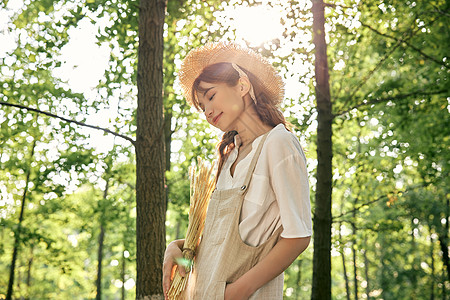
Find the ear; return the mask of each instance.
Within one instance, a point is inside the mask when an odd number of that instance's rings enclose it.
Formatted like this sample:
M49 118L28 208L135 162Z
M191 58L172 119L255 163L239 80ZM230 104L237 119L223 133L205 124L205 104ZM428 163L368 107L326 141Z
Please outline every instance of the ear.
M249 93L250 89L250 83L248 79L249 78L241 77L239 80L238 85L241 97L242 97Z

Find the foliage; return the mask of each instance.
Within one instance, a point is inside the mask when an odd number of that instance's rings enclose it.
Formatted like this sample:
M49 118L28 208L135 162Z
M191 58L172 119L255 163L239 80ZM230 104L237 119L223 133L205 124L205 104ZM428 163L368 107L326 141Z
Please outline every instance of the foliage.
M327 5L326 15L331 91L334 110L333 139L333 167L332 290L334 299L346 298L344 262L352 299L358 291L358 298L409 299L425 298L432 293L438 298L450 291L444 249L448 247L449 125L448 99L450 95L448 50L450 41L448 28L449 4L444 1L345 0ZM106 298L117 298L125 281L127 299L135 298L134 282L136 278L135 211L135 160L133 146L115 141L108 151L99 151L87 142L88 132L50 117L4 106L0 111L0 240L0 294L6 294L9 269L28 172L29 176L16 273L15 297L78 298L94 298L100 225L105 227L102 291ZM36 108L84 122L89 115L107 109L115 113L109 117L108 127L126 135L134 137L136 129L136 82L139 2L121 0L80 2L39 0L27 2L16 12L10 11L11 20L5 29L16 38L14 47L0 59L0 97L2 101ZM259 5L256 1L235 1L228 4L217 1L184 0L168 1L164 41L164 111L167 125L166 146L170 163L166 169L167 202L167 241L183 237L186 229L189 198L188 168L199 155L212 161L220 133L213 131L202 117L185 103L177 86L176 73L182 58L194 47L223 37L234 38L233 28L216 20L217 12L223 12L227 6L240 5L246 6ZM285 31L278 39L254 48L268 57L287 80L294 76L302 86L296 96L290 96L283 105L289 120L305 148L309 166L312 200L315 192L316 144L316 116L312 78L311 15L309 2L287 1L282 3L266 2L285 11ZM108 67L93 94L75 92L55 74L61 64L61 50L70 40L70 29L87 20L98 25L97 42L110 46ZM307 299L312 292L312 246L285 272L285 299ZM2 9L8 10L8 2L1 2Z

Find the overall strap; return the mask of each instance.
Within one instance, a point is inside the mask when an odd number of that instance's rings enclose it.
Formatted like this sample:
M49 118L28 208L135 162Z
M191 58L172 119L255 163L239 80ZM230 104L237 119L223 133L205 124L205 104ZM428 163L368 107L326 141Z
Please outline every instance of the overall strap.
M245 191L250 183L250 182L259 157L263 146L268 135L270 131L263 135L262 139L260 142L251 162L246 176L242 186L241 185L241 190Z

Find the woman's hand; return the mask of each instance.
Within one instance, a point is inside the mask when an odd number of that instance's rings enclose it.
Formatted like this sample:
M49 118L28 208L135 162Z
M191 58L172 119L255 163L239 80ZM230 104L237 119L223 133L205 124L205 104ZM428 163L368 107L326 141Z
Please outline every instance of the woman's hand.
M252 293L251 293L243 286L239 286L239 282L235 282L233 283L227 284L225 290L224 300L246 300L250 297Z
M294 238L281 238L268 254L252 268L234 282L226 286L225 293L225 300L236 300L247 299L260 288L265 284L280 274L306 249L310 242L310 237Z
M178 269L181 276L184 277L186 274L185 267L176 263L182 258L182 251L184 240L175 240L169 244L165 252L163 266L163 287L165 298L167 300L168 298L168 292L170 288L175 272L177 265L178 265Z

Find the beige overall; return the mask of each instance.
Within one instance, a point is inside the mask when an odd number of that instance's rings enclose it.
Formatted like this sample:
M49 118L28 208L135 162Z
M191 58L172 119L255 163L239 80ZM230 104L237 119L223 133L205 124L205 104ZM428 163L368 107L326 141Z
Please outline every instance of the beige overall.
M235 281L264 258L279 240L282 228L278 229L266 242L256 247L249 246L243 242L239 234L239 227L240 215L244 197L247 190L261 150L267 136L267 133L260 143L250 165L242 187L225 190L215 190L212 195L207 213L203 237L198 249L193 270L190 276L187 292L187 299L196 300L223 300L226 284ZM266 284L254 293L250 299L258 299L279 300L283 299L283 274L280 275Z

